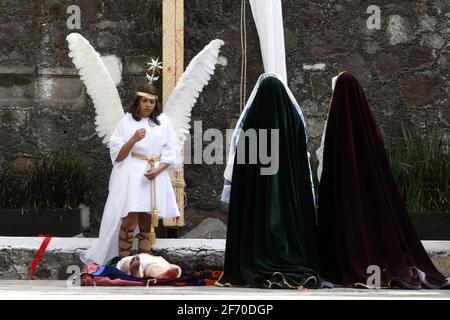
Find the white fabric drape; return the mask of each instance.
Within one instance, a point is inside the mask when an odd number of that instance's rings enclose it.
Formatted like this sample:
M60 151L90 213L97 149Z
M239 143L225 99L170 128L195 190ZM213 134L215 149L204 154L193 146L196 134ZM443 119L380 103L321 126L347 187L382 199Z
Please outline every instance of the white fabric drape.
M262 57L265 71L267 73L276 73L284 83L287 83L287 77L285 55L284 33L281 0L250 0L251 9L259 37Z
M324 127L321 139L321 143L319 148L316 151L316 155L318 160L318 164L317 173L318 181L320 181L323 168L323 155L325 138L326 132L327 122L326 120ZM341 73L339 75L332 78L332 90L334 93L334 89L338 78Z
M245 116L254 98L260 83L266 76L273 76L279 79L283 83L290 98L300 115L306 128L306 124L301 110L293 95L287 85L287 76L285 54L284 33L281 0L249 0L251 7L259 38L262 57L265 73L260 76L253 90L237 123L233 134L226 168L224 174L224 186L221 199L224 203L229 203L233 167L235 154L237 143L242 127Z

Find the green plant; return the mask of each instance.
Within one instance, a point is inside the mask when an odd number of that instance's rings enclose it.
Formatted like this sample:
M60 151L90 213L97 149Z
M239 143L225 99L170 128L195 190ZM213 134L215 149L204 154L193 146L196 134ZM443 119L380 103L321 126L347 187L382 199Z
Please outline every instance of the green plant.
M0 208L8 208L17 207L17 204L21 202L22 197L24 197L27 193L27 173L15 174L12 165L8 163L3 165L0 171Z
M35 164L31 170L19 173L15 173L11 164L4 165L0 171L0 208L74 208L79 206L79 204L85 202L88 188L88 171L83 162L67 151L61 151L55 153L47 154L35 161Z
M449 212L450 208L450 149L449 138L446 139L443 131L438 129L434 129L428 134L422 136L415 132L412 132L406 125L402 123L402 128L403 136L394 142L388 153L394 178L400 191L406 202L407 206L409 212L424 212L428 211Z

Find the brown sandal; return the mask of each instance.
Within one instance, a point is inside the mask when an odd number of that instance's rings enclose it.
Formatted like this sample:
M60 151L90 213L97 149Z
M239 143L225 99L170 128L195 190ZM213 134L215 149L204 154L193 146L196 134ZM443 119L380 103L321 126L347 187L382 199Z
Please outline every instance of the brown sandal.
M154 233L142 231L135 236L138 238L138 253L149 253L152 247L152 246L156 241Z
M129 230L121 226L120 228L119 239L119 256L121 257L125 257L130 255L131 253L133 237L134 230Z

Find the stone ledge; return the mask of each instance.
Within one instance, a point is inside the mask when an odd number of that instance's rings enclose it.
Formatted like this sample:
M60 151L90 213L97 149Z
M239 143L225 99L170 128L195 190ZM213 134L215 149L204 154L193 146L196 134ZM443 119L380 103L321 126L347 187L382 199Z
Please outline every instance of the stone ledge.
M223 269L225 239L159 239L153 248L153 253L164 257L171 262L179 265L186 272L205 269ZM54 237L51 241L34 274L36 279L55 279L64 280L69 278L77 268L82 269L83 265L79 258L79 253L90 247L95 240L94 238L58 238ZM28 279L28 270L44 238L34 237L0 237L0 279ZM134 249L138 246L135 240Z
M83 102L85 97L85 89L81 81L78 76L68 75L47 75L43 74L38 76L32 75L15 74L11 75L6 75L0 79L0 99L1 105L8 105L19 102L27 102L65 104L69 103L74 104L78 104Z
M71 76L75 76L79 78L78 72L76 68L58 67L44 68L46 67L24 66L8 66L2 65L4 66L0 66L0 74L15 75L48 75Z
M223 265L225 249L225 239L159 239L153 249L155 255L161 255L173 263L178 264L186 272L205 269L222 269ZM73 275L73 266L83 267L83 263L79 259L79 253L92 245L94 238L52 238L47 250L34 274L36 279L55 279L64 280ZM35 255L42 242L43 238L35 237L0 237L0 279L28 279L28 270ZM450 277L450 241L423 241L424 246L436 266L445 276Z
M16 66L7 66L4 65L0 66L0 74L4 75L7 74L15 74L13 75L22 74L31 75L35 73L36 68L33 66L22 66L24 67Z

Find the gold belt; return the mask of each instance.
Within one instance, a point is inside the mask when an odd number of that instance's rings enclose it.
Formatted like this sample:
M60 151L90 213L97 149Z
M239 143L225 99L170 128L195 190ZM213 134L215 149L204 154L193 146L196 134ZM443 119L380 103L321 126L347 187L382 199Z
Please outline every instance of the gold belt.
M150 240L153 245L156 241L156 236L154 228L158 227L158 211L156 205L156 188L155 179L150 180L150 199L152 204L151 217L151 223ZM154 168L156 162L160 161L161 157L160 155L154 156L148 156L135 152L131 152L131 156L135 158L147 161L152 169Z
M145 160L150 164L151 168L153 168L155 162L160 161L161 157L160 155L154 156L146 156L146 155L135 152L133 152L131 153L132 157L143 160Z

